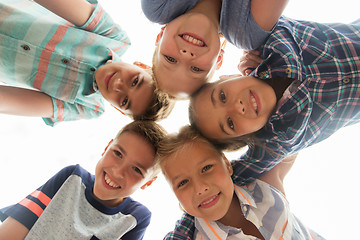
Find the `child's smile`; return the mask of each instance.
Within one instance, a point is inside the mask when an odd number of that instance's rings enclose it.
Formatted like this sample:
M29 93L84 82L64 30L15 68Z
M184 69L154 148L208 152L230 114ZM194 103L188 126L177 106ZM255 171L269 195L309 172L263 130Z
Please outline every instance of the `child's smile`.
M214 139L224 139L233 138L253 133L261 129L267 122L273 112L276 105L276 98L275 93L272 87L261 80L251 77L236 77L236 78L215 82L202 89L194 98L192 102L193 110L193 115L195 123L205 136Z

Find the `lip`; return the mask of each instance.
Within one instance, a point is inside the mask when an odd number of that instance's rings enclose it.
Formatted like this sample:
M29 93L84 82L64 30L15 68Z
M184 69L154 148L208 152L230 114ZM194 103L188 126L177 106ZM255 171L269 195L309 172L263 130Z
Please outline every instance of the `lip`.
M116 72L112 73L111 73L107 75L104 82L105 82L106 89L109 89L109 84L111 79L115 74Z
M219 201L220 195L221 193L220 192L217 194L207 198L201 202L198 206L200 208L209 208L213 206Z
M184 33L177 35L183 40L189 44L190 44L197 47L205 47L207 46L205 41L200 37L195 34L191 33ZM191 40L194 39L198 41L200 41L203 43L201 44L196 44Z
M111 180L112 182L112 180L109 175L105 172L103 172L102 181L103 185L106 189L113 190L118 190L122 188L121 186L117 187L113 187L108 184L105 179L105 175L107 175ZM117 182L116 184L118 185Z
M250 90L249 101L249 103L252 109L255 111L256 115L258 115L261 109L261 105L260 100L257 94L254 92ZM252 99L251 101L252 96L254 98L257 106L256 110L252 103Z

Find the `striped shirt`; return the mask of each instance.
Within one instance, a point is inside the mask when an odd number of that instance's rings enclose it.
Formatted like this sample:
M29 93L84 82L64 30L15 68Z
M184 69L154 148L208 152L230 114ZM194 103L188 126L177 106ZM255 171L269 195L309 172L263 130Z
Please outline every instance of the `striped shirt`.
M295 153L302 149L317 143L327 138L341 128L358 122L360 117L360 24L359 20L351 24L322 24L304 21L298 21L282 17L262 49L262 56L265 60L251 75L265 80L275 78L287 78L293 81L277 104L276 110L267 123L256 136L260 143L249 147L248 151L236 163L234 167L238 183L242 185L252 181L281 161L286 155Z
M304 225L295 215L291 213L289 203L282 193L268 184L260 180L256 180L246 186L233 185L243 213L246 219L250 221L259 231L266 240L275 239L282 239L286 240L295 239L325 239ZM180 240L190 240L194 239L199 240L227 240L244 239L249 240L258 238L246 234L240 229L224 225L218 222L199 218L195 218L185 213L180 221L178 221L174 231L168 233L164 239L169 240L173 239Z
M95 71L109 60L120 61L120 57L129 46L130 42L127 35L111 18L95 0L90 0L95 8L91 16L83 26L77 27L30 0L0 0L0 80L8 85L38 90L47 94L52 98L54 109L53 118L44 118L45 123L52 126L61 121L95 118L104 112L103 98L98 90L94 86L94 77Z
M142 239L151 219L151 213L145 206L129 197L125 198L123 202L117 206L113 207L109 207L99 202L92 192L94 184L95 177L79 165L73 165L64 168L47 181L47 182L18 203L0 210L0 218L2 222L9 216L15 219L30 230L25 239L32 239L37 240L44 239L81 239L86 240L90 239L115 240L131 240Z
M238 198L243 213L246 219L253 223L265 239L304 239L325 239L310 229L309 229L293 215L290 211L288 202L282 193L268 184L259 180L255 180L254 182L245 187L235 185L235 192ZM229 226L226 226L218 222L199 218L195 218L195 227L196 225L195 236L195 240L206 240L223 239L234 240L239 239L254 240L259 238L246 234L240 229Z

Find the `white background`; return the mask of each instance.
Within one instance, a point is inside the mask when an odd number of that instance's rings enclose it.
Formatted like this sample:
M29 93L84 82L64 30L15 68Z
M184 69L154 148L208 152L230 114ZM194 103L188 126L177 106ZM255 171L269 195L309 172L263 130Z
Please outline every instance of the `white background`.
M65 166L78 163L91 172L94 168L109 140L114 137L119 129L131 121L107 105L105 114L99 119L62 123L53 128L45 125L40 118L34 118L0 115L0 208L17 202L30 193ZM358 239L358 216L360 212L360 191L358 187L359 179L359 142L357 138L360 128L359 124L341 130L325 141L302 151L285 181L285 189L293 212L306 224L328 239ZM139 1L119 1L101 0L99 1L110 14L128 33L132 41L132 46L124 55L123 60L129 62L138 60L150 65L156 36L160 29L160 25L149 23L142 13ZM153 212L152 221L146 233L145 240L162 239L167 232L173 229L175 222L181 215L178 203L164 179L161 175L153 185L144 191L139 190L132 196L147 206ZM288 17L325 22L350 22L359 17L356 0L329 1L323 0L292 0L284 12ZM169 118L160 122L169 132L174 132L187 123L187 101L180 101L176 106ZM237 73L236 67L242 52L228 44L225 50L225 57L223 68L215 75ZM241 153L228 155L234 158Z

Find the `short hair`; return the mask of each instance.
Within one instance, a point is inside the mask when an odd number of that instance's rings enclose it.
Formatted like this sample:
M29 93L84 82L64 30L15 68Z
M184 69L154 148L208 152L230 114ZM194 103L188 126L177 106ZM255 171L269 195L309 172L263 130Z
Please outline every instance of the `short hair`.
M220 158L222 155L222 151L211 143L209 140L204 137L194 128L190 125L186 125L181 128L177 134L169 134L160 142L158 152L159 163L161 167L171 155L172 156L176 154L186 146L193 144L197 142L201 142L206 144L212 148L215 152L219 154Z
M144 138L153 148L155 153L155 156L158 156L157 155L159 148L159 143L164 139L167 134L166 130L160 125L153 121L144 120L142 121L136 120L124 126L117 134L115 138L115 139L119 137L121 135L126 132L129 132L137 135ZM160 170L157 158L158 157L155 157L155 161L154 168L154 172L153 176L154 176L158 174Z

